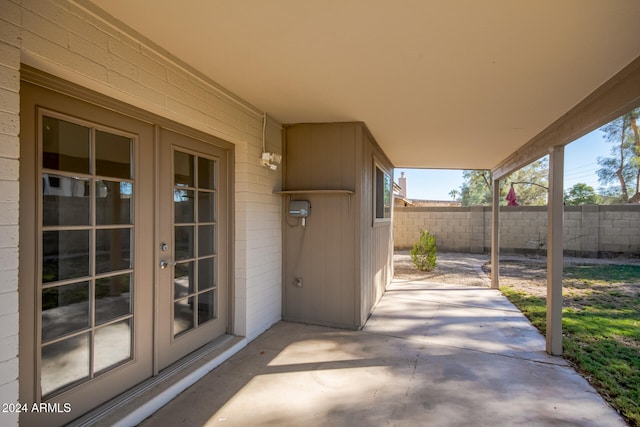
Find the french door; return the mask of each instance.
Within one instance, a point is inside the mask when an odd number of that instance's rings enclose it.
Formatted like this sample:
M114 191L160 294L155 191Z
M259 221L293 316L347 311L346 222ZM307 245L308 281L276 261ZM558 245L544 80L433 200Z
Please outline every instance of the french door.
M40 414L25 411L20 418L21 425L62 425L153 376L165 367L227 331L227 196L227 150L145 121L24 82L21 87L21 114L20 301L20 402L28 405L44 403L56 411Z
M225 332L227 328L227 270L228 258L227 211L225 207L227 196L227 159L225 150L165 129L160 130L160 149L159 182L160 188L158 273L159 291L159 307L168 308L158 324L159 365L161 369Z

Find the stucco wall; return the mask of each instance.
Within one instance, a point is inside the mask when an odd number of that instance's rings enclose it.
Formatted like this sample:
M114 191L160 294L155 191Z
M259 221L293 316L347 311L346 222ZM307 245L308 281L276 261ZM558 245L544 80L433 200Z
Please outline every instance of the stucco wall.
M623 254L640 255L640 205L627 205L605 206L589 205L575 207L566 205L564 215L564 250L567 255L594 257ZM491 243L491 207L437 208L409 208L399 207L394 210L394 246L398 249L410 248L417 240L421 229L427 229L436 236L438 250L477 253L490 251ZM502 207L500 213L500 252L518 252L522 253L546 250L547 226L547 207Z
M139 38L125 27L96 11L89 10L71 1L55 0L0 0L0 325L0 402L17 401L18 349L18 258L19 84L21 63L119 100L226 140L235 145L235 333L254 338L281 318L281 200L271 192L280 188L280 174L264 168L257 163L262 149L262 112L238 98L147 41ZM270 152L280 152L280 125L271 121L268 127L267 147ZM14 425L18 418L12 414L11 419L3 418L1 425Z

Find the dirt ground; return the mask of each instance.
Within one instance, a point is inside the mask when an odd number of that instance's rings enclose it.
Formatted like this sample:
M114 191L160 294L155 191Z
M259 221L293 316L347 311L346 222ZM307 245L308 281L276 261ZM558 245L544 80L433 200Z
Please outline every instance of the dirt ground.
M546 269L546 259L523 259L514 259L500 260L500 286L508 285L536 296L546 297L547 292ZM488 262L481 267L487 275L491 275L491 264Z
M394 258L395 281L425 281L473 286L490 286L490 276L491 268L489 254L471 254L438 252L436 267L432 272L421 272L414 267L408 251L396 251ZM546 258L538 256L525 257L519 256L505 256L500 258L500 286L510 286L537 296L546 297ZM632 283L600 284L587 284L575 279L565 277L564 281L565 295L579 297L598 290L599 286L611 288L613 285L619 292L629 295L638 295L640 291L640 279ZM565 266L600 264L629 264L640 265L640 260L634 259L617 260L613 259L590 259L565 257Z
M635 259L603 259L565 258L565 274L563 280L563 294L566 298L564 304L568 306L581 305L576 302L598 292L612 292L629 296L636 297L640 296L640 276L635 280L630 280L626 282L599 280L584 280L572 277L572 274L567 274L567 267L578 266L591 266L599 264L640 265ZM539 297L546 297L547 293L546 269L546 257L530 259L525 258L500 260L500 285L513 287ZM490 263L485 263L482 268L486 273L490 275L491 267Z

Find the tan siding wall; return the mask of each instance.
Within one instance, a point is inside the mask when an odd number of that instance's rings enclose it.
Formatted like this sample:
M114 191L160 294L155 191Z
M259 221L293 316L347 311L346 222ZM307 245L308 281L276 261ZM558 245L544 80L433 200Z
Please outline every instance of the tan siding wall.
M421 229L427 229L436 236L438 250L473 253L490 251L491 208L487 207L455 208L405 208L401 207L394 210L394 246L399 249L411 248L417 240ZM577 207L567 206L564 213L564 250L567 255L590 256L603 256L619 254L640 254L640 205L602 206L589 205ZM547 207L524 207L502 207L500 215L500 243L501 251L522 252L540 250L546 250L547 222Z
M356 125L352 123L338 124L296 125L287 128L286 170L285 189L290 190L355 190L357 172L354 168L356 160Z
M305 193L288 196L285 200L310 200L311 210L305 230L298 224L298 220L286 216L285 237L285 319L351 328L360 328L392 278L392 252L391 223L373 226L373 189L374 155L390 171L390 164L362 123L335 123L330 124L297 125L286 127L286 168L284 189L289 190L344 190L355 191L354 195ZM302 287L295 287L296 278L302 278Z
M262 146L262 116L260 112L147 41L138 39L119 24L70 2L61 0L1 0L0 31L0 192L0 295L5 303L0 306L0 316L3 326L0 332L0 343L4 343L0 357L0 397L3 402L17 401L17 351L18 185L19 71L21 62L71 82L234 143L235 147L235 288L236 333L253 338L280 319L281 307L281 199L271 193L280 187L280 173L267 170L258 164ZM269 122L267 150L280 153L280 124ZM6 425L14 424L16 417L12 416Z
M359 317L360 325L363 325L376 304L382 296L393 275L393 253L392 222L374 222L373 216L374 208L374 185L376 164L391 175L392 171L391 163L377 145L375 140L363 126L360 138L361 150L360 165L361 175L359 228L360 226L360 302Z
M292 320L353 328L357 323L354 316L355 292L354 280L355 268L355 197L342 194L318 194L306 193L285 197L285 211L288 211L289 200L309 200L311 205L311 212L306 222L306 227L302 228L298 219L286 216L285 243L285 318ZM299 125L288 127L286 131L286 167L284 189L289 190L355 190L355 165L356 156L355 133L357 127L353 124L330 124L326 125ZM302 280L302 287L295 287L297 277Z

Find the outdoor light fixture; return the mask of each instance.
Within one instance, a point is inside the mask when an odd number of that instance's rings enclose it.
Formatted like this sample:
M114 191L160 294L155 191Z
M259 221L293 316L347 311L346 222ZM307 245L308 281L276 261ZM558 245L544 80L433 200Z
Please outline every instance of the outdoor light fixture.
M263 152L260 161L263 166L271 169L272 170L277 170L278 166L281 162L282 156L278 154L266 152Z
M275 153L271 153L266 151L266 132L267 116L266 111L263 116L263 126L262 145L263 151L260 159L260 163L265 167L275 171L280 163L281 163L282 157L281 155Z

